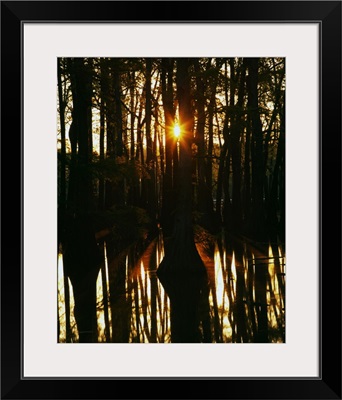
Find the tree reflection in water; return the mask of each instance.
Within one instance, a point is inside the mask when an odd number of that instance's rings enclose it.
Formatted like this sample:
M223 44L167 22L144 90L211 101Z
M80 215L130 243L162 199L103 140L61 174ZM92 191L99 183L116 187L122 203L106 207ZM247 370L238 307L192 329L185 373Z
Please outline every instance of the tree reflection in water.
M257 243L251 243L246 240L233 241L223 235L211 246L204 246L200 240L195 243L208 273L206 281L184 276L181 281L171 283L165 281L161 282L157 275L157 270L164 256L164 245L162 231L159 236L138 256L132 247L115 260L107 260L106 242L103 247L104 263L97 280L97 306L98 342L144 343L199 342L226 343L252 343L256 342L285 343L285 255L279 243L268 243L268 254L261 253ZM63 343L68 341L78 343L77 325L73 313L73 293L71 284L66 288L64 283L62 254L58 259L58 342ZM69 299L69 308L65 302L67 291ZM66 310L70 310L70 315L66 319ZM66 321L70 321L69 335Z

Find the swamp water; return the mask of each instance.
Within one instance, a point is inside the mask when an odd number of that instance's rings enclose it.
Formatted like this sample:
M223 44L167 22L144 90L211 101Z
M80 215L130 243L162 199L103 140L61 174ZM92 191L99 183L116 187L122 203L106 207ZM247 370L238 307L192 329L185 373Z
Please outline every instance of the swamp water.
M262 253L257 249L246 242L239 245L238 250L227 247L224 237L215 244L213 251L207 253L200 244L195 244L208 272L208 292L206 297L208 329L210 330L210 343L251 343L256 342L285 343L285 255L280 244L269 243L262 248L267 248L267 254ZM116 296L112 285L110 285L113 266L108 260L106 254L106 242L104 242L104 264L99 273L97 280L97 339L99 343L113 342L130 343L171 343L171 310L169 297L157 276L157 269L164 256L164 245L161 231L159 237L152 242L137 260L129 251L121 256L120 268L124 270L120 279L124 278L121 287L123 294L119 301L114 302L110 299ZM64 279L63 270L63 255L59 252L58 259L58 343L78 342L78 331L73 310L74 306L73 289L69 279ZM67 340L67 324L71 324Z

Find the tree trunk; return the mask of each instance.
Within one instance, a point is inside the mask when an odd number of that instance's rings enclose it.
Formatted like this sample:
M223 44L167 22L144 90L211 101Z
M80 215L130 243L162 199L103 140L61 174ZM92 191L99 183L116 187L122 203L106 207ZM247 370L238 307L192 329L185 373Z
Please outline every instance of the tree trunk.
M246 59L249 73L248 86L248 105L252 126L252 187L253 209L252 211L253 225L252 229L254 233L255 238L262 241L265 240L264 192L264 177L265 173L264 168L263 140L262 125L260 120L258 98L258 70L259 58Z
M164 234L168 237L171 233L174 219L175 205L174 175L173 172L174 168L173 163L173 154L176 143L173 131L175 115L173 93L173 72L174 60L163 58L161 67L162 69L161 77L162 93L162 97L165 125L165 170L163 176L162 201L162 209L161 220Z
M91 77L89 65L85 59L78 58L71 61L71 83L73 99L73 117L75 146L73 150L69 184L69 193L73 194L69 199L68 209L69 213L66 230L66 237L63 244L64 252L64 260L67 274L70 278L74 290L75 308L75 316L79 332L79 342L90 342L97 341L96 288L96 283L101 261L95 237L95 232L90 215L93 210L92 185L90 170L90 156L92 149L89 148L89 137L91 133Z
M206 175L206 167L205 136L205 123L206 119L205 110L205 84L199 61L197 58L193 60L196 77L196 92L197 102L196 100L197 118L196 140L197 148L197 166L198 188L198 200L197 205L200 216L199 222L202 226L211 231L216 230L215 216L213 208L213 203L211 187L211 181L207 182ZM209 152L212 152L212 146L209 146ZM207 162L211 163L210 158Z
M252 217L253 224L252 229L252 233L255 240L259 242L262 257L266 257L268 253L268 240L266 226L264 200L264 178L265 174L264 167L263 138L262 126L259 113L258 90L258 72L259 58L251 58L246 60L249 73L248 86L248 105L252 126L252 196L253 200ZM264 260L258 261L256 258L256 271L255 275L256 283L256 298L257 308L258 330L256 338L256 342L268 342L268 327L266 287L267 281L268 264Z
M65 208L66 210L66 143L65 120L65 107L66 103L64 97L62 83L62 71L61 67L62 59L58 59L58 82L59 114L60 118L61 140L61 145L60 168L60 182L59 187L60 189L58 202L60 215L64 218Z
M61 140L60 170L60 178L59 189L60 187L58 202L58 248L60 243L64 243L65 236L66 220L66 150L65 121L65 103L62 82L62 71L61 64L64 59L57 59L58 81L59 111L60 118ZM66 326L66 341L67 343L71 342L70 310L70 298L68 278L66 274L64 262L63 263L64 282L65 304Z
M190 59L177 59L177 93L179 104L180 123L182 128L180 144L179 167L181 173L179 177L179 189L173 239L165 246L165 256L158 268L157 274L170 298L171 310L171 330L172 342L199 342L199 310L200 298L203 291L203 285L208 285L206 270L195 244L192 222L192 157L191 146L193 139L193 117L191 107L189 70L190 66Z
M250 118L251 117L247 116L247 123L245 143L244 171L243 201L244 225L244 232L248 235L250 231L251 209L251 190L250 173L251 155L250 144L251 138L250 140L251 135L250 128Z
M106 69L105 61L102 57L100 60L100 69L101 73L100 80L100 129L99 152L100 152L99 157L101 163L103 163L105 158L105 120L106 108L105 95L107 74ZM104 177L100 175L99 180L99 198L98 205L100 211L104 210L105 206L105 186Z
M241 233L242 221L241 182L242 182L241 159L241 132L243 131L242 118L242 111L244 94L245 74L245 66L242 65L240 73L240 78L238 92L238 100L236 106L233 104L233 115L231 119L231 146L233 179L232 192L232 219L229 224L235 234Z
M149 174L149 178L147 182L145 195L146 195L145 201L147 209L151 218L156 218L156 211L155 188L155 155L153 151L154 146L151 133L152 107L151 83L152 67L152 59L147 57L146 62L146 90L145 113L146 139L147 152L146 150L146 159L147 169Z
M279 174L280 175L279 180L279 196L280 202L279 200L280 205L279 206L280 210L279 227L279 236L284 248L283 250L285 251L285 238L286 218L285 220L286 215L285 192L286 175L285 166L285 160L280 169ZM280 132L279 145L281 145L283 154L282 155L284 161L285 159L285 107L283 107L280 113ZM285 103L285 97L284 99L284 105Z

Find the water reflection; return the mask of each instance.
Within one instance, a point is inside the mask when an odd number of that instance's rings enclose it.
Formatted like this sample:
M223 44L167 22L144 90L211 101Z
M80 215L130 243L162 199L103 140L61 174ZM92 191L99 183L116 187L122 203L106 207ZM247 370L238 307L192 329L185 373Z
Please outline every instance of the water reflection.
M73 311L75 303L74 302L73 289L70 280L64 276L63 259L61 251L58 255L58 266L57 270L58 284L58 340L61 342L78 342L79 338L78 333L76 322Z
M201 300L200 311L205 316L200 318L202 324L199 328L202 334L200 341L210 341L214 343L245 343L262 342L285 343L285 255L278 243L270 243L264 246L266 254L261 253L259 248L243 241L231 246L227 245L227 241L223 236L215 245L212 251L205 250L201 243L195 243L208 273L208 290L206 294L207 299ZM162 232L139 256L130 248L117 259L109 259L107 255L107 243L102 242L103 264L97 278L97 314L98 342L145 343L171 343L171 311L170 298L157 276L157 270L164 256L164 246ZM74 306L73 291L70 281L64 277L62 252L58 257L58 339L59 343L78 342L78 332L73 310ZM177 310L174 305L174 312L185 312Z

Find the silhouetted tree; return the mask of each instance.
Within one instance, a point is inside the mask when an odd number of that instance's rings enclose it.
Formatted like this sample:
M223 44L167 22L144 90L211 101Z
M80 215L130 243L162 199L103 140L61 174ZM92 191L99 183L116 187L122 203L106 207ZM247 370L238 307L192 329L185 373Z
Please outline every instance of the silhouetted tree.
M66 275L69 276L73 287L75 303L75 316L78 327L80 342L92 342L97 341L96 286L96 281L100 266L101 260L95 236L95 231L91 216L94 204L93 200L92 181L90 170L90 165L92 149L92 142L89 138L92 134L92 116L91 112L92 102L91 63L88 59L76 58L70 61L71 88L73 97L72 122L73 131L70 139L72 143L72 159L70 167L68 207L68 214L66 222L66 232L63 244L65 269Z
M200 313L199 306L201 297L205 291L207 284L207 276L205 267L195 245L194 238L192 215L192 152L191 147L194 138L193 133L194 120L191 107L190 80L189 70L191 65L191 60L186 58L178 58L177 63L177 96L179 107L180 125L182 130L179 153L179 185L173 235L165 249L165 256L158 268L157 274L170 298L171 306L171 328L172 342L196 342L201 341L199 334Z
M163 229L166 235L168 235L173 226L175 207L175 191L176 179L175 179L177 172L175 163L176 155L174 155L177 144L173 133L173 129L175 120L174 92L173 87L173 72L174 60L163 58L161 61L161 84L165 129L165 170L163 174L162 203L162 211L161 218Z

